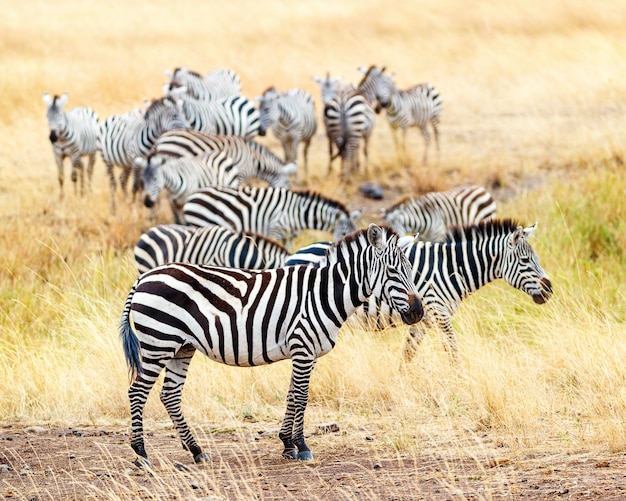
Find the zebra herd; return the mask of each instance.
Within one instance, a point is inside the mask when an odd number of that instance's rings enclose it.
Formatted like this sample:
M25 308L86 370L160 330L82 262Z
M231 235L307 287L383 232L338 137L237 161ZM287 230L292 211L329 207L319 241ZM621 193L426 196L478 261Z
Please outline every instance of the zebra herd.
M552 296L552 285L529 241L537 225L526 227L512 219L497 219L494 197L481 186L465 185L446 191L399 199L380 213L381 223L359 228L360 211L351 212L342 202L315 192L290 190L290 176L297 173L297 150L303 144L304 174L308 178L308 148L317 129L314 100L309 94L296 88L283 93L270 86L257 100L258 109L242 96L240 78L230 70L217 70L204 77L183 67L168 73L165 95L147 104L147 108L109 117L100 125L96 113L84 108L63 111L69 96L43 96L63 195L63 158L72 158L72 178L84 192L85 176L81 158L87 156L86 180L88 187L96 154L100 150L111 182L111 212L116 211L116 180L113 166L121 166L120 184L125 193L132 175L133 195L142 190L144 204L151 209L165 191L172 209L174 224L155 225L139 237L133 253L138 276L126 300L119 329L130 374L131 444L140 467L150 466L143 439L143 408L160 373L166 370L160 397L184 445L198 463L210 460L193 437L180 409L182 392L191 360L196 351L226 365L252 367L291 358L292 372L280 435L285 459L313 460L303 432L310 376L317 359L333 349L341 327L352 316L362 322L363 330L377 330L400 321L409 326L404 352L410 361L429 326L437 326L453 359L458 351L451 319L464 298L498 278L529 295L539 305ZM329 144L329 174L334 160L341 156L344 176L360 168L358 148L363 147L364 169L368 167L368 145L377 112L384 108L392 130L419 127L426 141L423 162L427 161L431 127L437 148L442 102L436 89L428 83L398 91L386 69L370 66L358 85L342 84L340 78L313 78L320 86L323 105L323 120ZM303 248L294 248L294 237L307 228L333 235L333 241L317 242ZM282 142L284 160L254 140L269 130ZM245 186L253 177L264 181L268 186Z

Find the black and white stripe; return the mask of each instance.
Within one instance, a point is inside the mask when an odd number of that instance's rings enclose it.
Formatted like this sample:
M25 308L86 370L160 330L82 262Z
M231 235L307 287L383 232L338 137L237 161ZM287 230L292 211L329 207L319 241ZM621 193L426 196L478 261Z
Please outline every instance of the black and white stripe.
M232 69L218 69L211 72L204 77L198 73L190 70L186 67L177 68L172 72L166 70L166 75L170 80L169 84L171 88L178 87L185 87L187 93L190 97L201 100L209 101L222 99L241 95L241 84L239 76Z
M141 235L134 250L134 258L137 269L140 274L161 265L173 262L251 269L275 268L282 266L289 253L287 249L277 242L258 234L233 232L229 229L217 226L197 227L178 225L157 225Z
M144 195L144 203L148 208L152 208L158 200L161 190L165 190L173 213L175 223L183 223L183 217L182 209L185 201L191 194L199 189L211 186L222 186L237 187L241 185L242 179L239 164L234 164L231 158L222 151L208 151L196 156L175 158L165 161L164 157L157 155L150 155L147 160L147 164L143 169L142 176Z
M437 149L439 152L439 124L443 104L438 90L432 85L428 83L419 84L404 90L399 90L394 84L391 76L383 73L385 68L380 69L372 65L367 71L360 84L358 89L368 96L369 101L374 95L381 107L385 108L387 117L392 129L394 141L398 150L396 134L397 129L402 129L403 137L403 148L406 149L406 130L410 127L419 127L425 141L425 146L423 158L423 164L427 163L428 150L430 142L430 133L427 124L431 125Z
M347 88L340 91L325 104L323 118L328 138L337 146L338 152L332 156L332 147L329 147L330 158L329 163L329 175L332 170L332 161L340 155L342 160L342 173L345 177L359 170L359 158L358 151L360 142L363 141L363 151L365 162L365 170L367 170L368 162L368 143L375 124L375 113L372 107L361 93Z
M282 188L241 187L237 188L217 187L209 187L197 191L188 198L183 207L184 220L186 224L198 226L219 225L239 232L248 231L262 234L279 241L291 239L306 228L324 231L332 231L335 241L356 229L354 221L361 213L350 213L342 203L315 192L308 191L298 192Z
M448 227L471 225L495 217L496 209L496 203L491 194L482 187L474 185L464 185L442 192L430 192L418 197L403 197L383 212L384 223L393 227L401 235L408 233L419 233L421 240L443 241Z
M284 445L283 456L290 459L312 460L313 456L304 439L304 415L308 397L310 376L317 359L331 351L337 342L339 330L351 314L367 300L384 301L409 324L419 321L423 313L422 306L411 281L409 264L397 244L397 235L391 228L372 225L342 239L331 248L325 260L317 266L297 266L258 271L192 265L177 263L159 267L140 276L132 287L125 304L119 328L132 382L128 391L131 417L131 445L138 457L137 464L149 466L143 438L143 411L148 396L160 373L165 369L161 400L174 424L185 449L191 452L196 463L210 460L195 440L184 418L181 407L182 391L192 357L197 350L215 361L233 366L248 367L267 364L291 358L292 374L287 397L287 408L279 436Z
M303 154L305 178L308 178L308 149L317 129L317 124L314 101L309 93L300 89L291 89L286 92L279 92L272 86L258 98L260 121L259 135L264 136L267 130L271 129L273 133L282 144L285 154L285 162L292 163L297 163L297 152L299 144L303 143Z
M49 130L49 136L58 170L58 179L60 187L60 198L64 197L64 175L63 162L66 157L70 158L72 167L71 174L71 179L74 184L74 191L77 192L77 183L80 184L80 193L84 195L85 175L85 170L82 160L83 155L88 157L86 171L88 189L91 189L91 181L96 157L99 146L100 131L97 114L91 109L86 107L77 107L66 111L64 107L68 100L68 93L58 96L51 97L49 93L43 93L43 101L47 108L47 118Z
M116 182L113 169L116 165L121 167L120 183L122 190L125 194L127 185L131 172L135 171L135 179L133 189L133 195L139 188L139 172L135 159L147 156L158 137L165 132L174 129L189 127L182 111L182 102L172 97L164 97L152 102L143 115L133 112L122 115L112 115L101 124L101 154L105 163L111 186L111 211L115 214L116 206Z

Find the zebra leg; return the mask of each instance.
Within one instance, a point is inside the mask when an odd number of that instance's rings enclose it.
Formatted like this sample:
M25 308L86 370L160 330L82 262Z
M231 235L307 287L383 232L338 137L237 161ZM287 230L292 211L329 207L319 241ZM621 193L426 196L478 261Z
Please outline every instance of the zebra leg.
M86 175L87 173L87 188L89 192L92 192L92 180L94 168L96 157L96 152L94 152L89 154L88 159L87 170Z
M105 161L106 168L106 172L109 178L111 194L110 207L110 213L115 216L116 210L116 187L117 187L113 168L113 164Z
M166 369L165 376L160 398L177 430L184 449L191 452L196 463L210 462L209 456L201 450L188 426L181 410L182 392L189 366L196 349L190 345L185 345L177 352L175 356L166 363Z
M293 373L292 375L289 388L286 399L286 413L279 433L279 437L283 443L284 447L282 454L285 459L298 459L297 450L292 438L293 434L293 423L295 410L294 405L293 378Z
M58 179L60 187L60 199L62 200L64 197L64 175L63 164L64 156L55 153L55 160L57 165L58 173Z
M308 181L308 152L311 141L311 139L309 139L303 142L303 151L304 169L305 181Z
M328 173L329 176L332 172L332 162L334 157L333 156L333 139L329 136L327 136L328 140L329 150L329 154Z
M142 359L143 371L139 374L131 385L128 390L128 395L130 403L131 425L131 446L138 457L134 464L140 468L147 467L151 467L145 448L143 433L143 412L148 396L160 373L164 366L163 360L157 359Z
M458 350L457 344L450 317L438 317L436 320L439 327L444 335L444 346L453 359L457 360Z
M431 119L431 124L433 129L433 133L435 141L438 159L438 161L440 156L439 135L439 124L438 120L433 119L432 121Z
M408 335L406 339L403 355L405 362L411 362L416 353L418 347L421 343L426 333L424 326L420 323L410 326Z
M75 156L72 160L72 167L71 178L74 185L74 190L76 195L77 191L77 184L79 181L80 187L80 195L83 196L84 194L84 167L82 162L80 156Z
M293 365L292 373L293 385L293 402L294 408L292 440L298 450L297 459L303 461L308 461L313 460L313 455L306 443L304 437L304 416L308 400L310 377L315 364L315 360L305 359L297 359L292 361Z
M427 127L427 124L422 124L424 125L420 125L420 129L424 138L425 142L425 146L423 158L423 164L426 165L427 163L427 158L428 150L430 142L430 134Z

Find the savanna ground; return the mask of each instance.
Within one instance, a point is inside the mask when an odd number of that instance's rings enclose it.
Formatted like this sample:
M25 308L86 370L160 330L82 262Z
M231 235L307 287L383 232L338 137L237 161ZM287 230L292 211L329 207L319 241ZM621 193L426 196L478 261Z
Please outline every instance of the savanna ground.
M16 499L520 499L624 499L626 486L626 308L623 285L626 274L626 183L623 164L626 133L626 36L623 31L626 1L591 3L582 1L470 3L452 0L390 4L378 0L326 2L186 2L32 2L3 4L0 35L0 152L0 496ZM319 91L310 78L327 72L357 83L357 65L386 64L402 88L425 80L437 86L444 100L439 157L432 146L429 165L421 166L422 140L417 131L409 131L409 159L397 159L385 117L380 115L371 145L370 171L345 184L326 174L327 148L321 124L312 146L309 186L364 212L361 224L379 220L378 210L403 194L417 194L469 182L485 186L496 195L499 216L540 224L532 242L555 287L554 297L542 308L503 283L492 284L464 302L454 321L460 348L459 364L451 364L436 333L427 337L411 364L401 363L403 328L372 335L355 322L345 327L335 351L319 360L312 377L306 429L316 460L308 465L282 461L276 432L282 418L290 368L289 362L242 371L195 359L185 388L184 410L213 462L197 467L182 449L154 389L145 411L148 451L155 466L152 473L135 469L128 441L127 374L116 329L123 302L135 276L131 249L149 222L142 206L121 206L117 216L108 215L109 190L102 162L97 161L93 192L83 198L74 195L66 167L65 199L60 201L41 94L69 92L69 106L92 106L101 118L141 106L144 98L160 97L164 70L184 65L203 73L224 66L236 70L250 99L269 86L307 88L319 102ZM359 196L358 186L367 179L382 183L386 199L376 204ZM262 141L280 154L280 147L271 136ZM321 237L317 234L304 234L299 245ZM159 222L169 222L164 206Z

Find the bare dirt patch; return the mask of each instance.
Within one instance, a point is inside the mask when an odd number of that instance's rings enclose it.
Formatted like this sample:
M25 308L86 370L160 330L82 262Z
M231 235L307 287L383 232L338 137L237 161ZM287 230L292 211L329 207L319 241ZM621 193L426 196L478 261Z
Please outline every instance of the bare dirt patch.
M154 467L153 471L139 470L132 465L133 457L126 428L79 428L3 427L0 432L0 494L6 499L35 500L136 499L196 499L211 500L250 499L267 500L300 499L344 500L361 499L404 500L491 499L533 499L626 500L626 455L582 451L554 453L554 445L546 444L545 449L511 453L485 436L483 443L470 442L460 448L458 443L441 443L405 454L386 451L369 437L344 435L340 448L334 442L337 433L316 435L313 439L316 461L305 464L282 459L280 441L271 433L261 434L258 425L245 424L240 431L200 434L202 446L211 454L212 463L195 466L189 453L183 451L173 429L147 431L147 445Z

